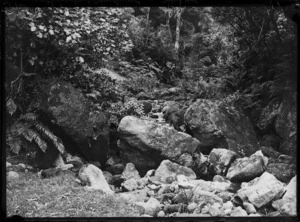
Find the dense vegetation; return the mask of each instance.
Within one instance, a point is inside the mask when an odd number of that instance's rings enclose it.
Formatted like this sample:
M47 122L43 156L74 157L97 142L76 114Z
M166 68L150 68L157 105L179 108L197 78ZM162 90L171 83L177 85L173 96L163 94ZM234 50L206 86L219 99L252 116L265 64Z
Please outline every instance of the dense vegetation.
M5 12L6 77L5 88L6 92L7 122L6 137L8 147L17 154L22 147L26 147L26 141L35 141L44 152L47 147L45 141L50 140L61 153L65 149L59 138L51 132L41 118L35 104L38 90L42 83L54 78L62 78L70 82L79 89L92 101L95 110L104 110L110 114L111 127L115 128L122 117L129 114L143 116L143 111L136 101L138 95L145 95L149 98L162 98L164 89L178 86L182 91L182 99L190 100L199 98L220 99L238 104L254 122L262 108L275 101L280 101L287 95L296 90L296 24L285 16L285 9L280 7L206 7L172 8L158 7L128 8L7 8ZM106 75L96 75L95 70L105 67L130 79L119 86Z

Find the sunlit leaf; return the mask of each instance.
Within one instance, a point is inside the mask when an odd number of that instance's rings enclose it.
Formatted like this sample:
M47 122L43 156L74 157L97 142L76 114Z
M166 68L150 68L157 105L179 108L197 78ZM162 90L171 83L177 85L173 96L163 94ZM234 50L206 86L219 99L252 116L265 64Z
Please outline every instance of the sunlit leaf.
M66 43L70 42L72 39L71 35L70 37L69 35L66 39Z

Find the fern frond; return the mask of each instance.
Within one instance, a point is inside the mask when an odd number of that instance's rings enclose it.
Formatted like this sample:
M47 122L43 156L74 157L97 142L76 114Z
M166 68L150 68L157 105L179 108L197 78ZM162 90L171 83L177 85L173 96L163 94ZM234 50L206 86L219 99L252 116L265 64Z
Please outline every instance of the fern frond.
M21 146L22 142L20 138L11 138L8 142L7 140L7 144L8 144L10 148L13 153L18 154L21 149Z
M6 103L6 107L10 115L12 115L16 112L17 108L17 106L14 101L10 98L9 98Z
M20 120L32 121L36 121L38 118L37 114L33 113L27 113L25 114L20 116Z
M62 143L61 139L54 135L47 127L40 123L38 123L34 125L37 129L45 135L47 136L47 137L54 145L58 150L59 152L63 154L65 152L65 148L63 144Z
M35 131L31 129L28 129L24 131L22 135L30 142L32 142L32 140L34 140L42 151L45 153L47 148L47 144L41 137L38 132Z

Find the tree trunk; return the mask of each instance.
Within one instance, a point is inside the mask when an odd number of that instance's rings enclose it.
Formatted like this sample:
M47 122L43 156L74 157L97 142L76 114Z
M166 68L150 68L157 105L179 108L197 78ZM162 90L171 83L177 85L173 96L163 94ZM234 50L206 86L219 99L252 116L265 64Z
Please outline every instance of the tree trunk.
M176 15L177 19L176 26L176 34L175 47L175 51L178 56L179 46L180 34L180 30L181 16L181 15L183 11L183 8L178 8L177 11Z

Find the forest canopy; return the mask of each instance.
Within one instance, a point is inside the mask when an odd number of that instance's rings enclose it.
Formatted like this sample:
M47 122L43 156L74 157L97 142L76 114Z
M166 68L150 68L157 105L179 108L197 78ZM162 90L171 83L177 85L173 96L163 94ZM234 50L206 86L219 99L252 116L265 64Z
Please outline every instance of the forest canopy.
M249 6L245 7L129 7L121 8L99 7L68 7L5 8L5 28L6 94L6 104L9 115L17 119L35 110L34 94L41 81L57 77L66 79L92 99L95 109L104 110L111 114L110 120L116 124L132 105L124 104L124 98L134 97L139 93L148 93L157 98L157 91L172 87L180 87L187 99L207 98L227 100L239 104L254 121L260 109L275 101L281 101L283 97L296 91L297 67L296 23L286 16L285 8L266 6ZM95 82L95 75L90 71L107 68L131 79L121 90L116 89L114 82L104 77ZM123 102L114 108L110 103Z

